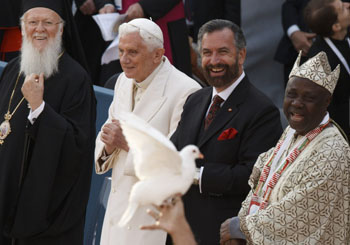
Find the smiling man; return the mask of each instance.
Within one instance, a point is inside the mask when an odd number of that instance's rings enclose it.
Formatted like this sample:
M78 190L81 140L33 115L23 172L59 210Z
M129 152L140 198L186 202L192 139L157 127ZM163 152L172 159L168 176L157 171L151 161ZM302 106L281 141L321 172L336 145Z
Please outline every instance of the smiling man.
M82 245L86 206L88 200L92 167L95 132L95 100L90 79L87 73L78 62L83 61L78 56L80 45L74 27L69 1L53 0L24 0L23 5L23 14L21 21L23 42L21 49L21 56L8 63L0 79L0 245L7 245L63 245Z
M248 244L349 244L350 238L350 209L349 205L350 195L350 150L349 145L338 129L332 122L327 111L328 106L339 76L339 64L332 72L325 53L321 52L299 67L301 53L296 61L286 88L284 103L284 112L289 124L275 147L260 155L249 181L251 191L243 203L238 216L224 222L221 228L221 244L237 244L238 239L246 239Z
M211 20L201 27L198 37L203 68L206 77L211 86L202 89L190 96L184 106L184 110L178 127L171 139L179 150L188 144L196 144L204 156L203 160L197 161L197 175L188 193L183 197L186 216L197 240L198 244L204 244L211 245L219 243L219 235L220 225L224 220L237 214L241 206L241 203L249 192L248 180L254 163L260 153L266 151L276 143L282 132L279 111L268 98L251 84L243 68L246 55L245 40L242 30L229 20Z
M183 105L188 96L200 88L198 83L172 66L164 55L163 40L163 35L159 26L150 20L143 18L139 18L123 24L119 28L119 53L121 66L124 72L119 76L116 83L114 99L109 110L109 117L97 137L95 154L96 160L96 172L101 175L112 168L112 186L109 198L102 231L101 245L127 245L132 244L155 245L165 245L166 233L162 231L141 231L138 226L154 222L146 212L146 207L138 211L127 227L119 227L118 223L128 204L129 195L132 187L138 180L135 175L132 156L121 130L119 122L120 116L123 112L132 112L146 121L166 136L170 136L175 130L181 115Z

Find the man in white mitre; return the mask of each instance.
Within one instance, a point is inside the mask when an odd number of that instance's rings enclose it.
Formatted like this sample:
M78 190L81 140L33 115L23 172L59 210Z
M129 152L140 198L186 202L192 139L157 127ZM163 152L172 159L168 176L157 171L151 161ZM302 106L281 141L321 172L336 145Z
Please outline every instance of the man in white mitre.
M221 225L221 244L239 244L247 242L249 244L350 244L350 209L349 205L350 197L350 150L349 145L345 138L329 116L327 109L338 80L340 68L339 64L332 72L325 53L321 52L300 66L300 53L289 76L289 80L286 88L283 109L289 124L275 147L260 155L254 167L249 182L252 189L243 203L238 216L227 220Z
M119 227L118 223L127 207L131 188L139 180L135 175L132 156L129 152L129 147L122 133L119 121L122 112L132 112L147 122L168 137L175 131L182 112L183 105L189 95L200 88L198 83L174 67L164 55L163 40L163 35L159 26L150 20L143 18L139 18L123 24L119 28L119 55L122 68L124 72L119 76L116 83L114 99L109 110L109 116L97 138L95 151L96 161L96 172L101 175L112 168L112 178L111 191L108 202L102 230L101 245L110 245L115 244L122 245L137 244L150 245L165 244L166 236L165 231L144 231L139 229L140 225L148 224L153 222L152 218L146 213L146 207L140 208L126 227Z

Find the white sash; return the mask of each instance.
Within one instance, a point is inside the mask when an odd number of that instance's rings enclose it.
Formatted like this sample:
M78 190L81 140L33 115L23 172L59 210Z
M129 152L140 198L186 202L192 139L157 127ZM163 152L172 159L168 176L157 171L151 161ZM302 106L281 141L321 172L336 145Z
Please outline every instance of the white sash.
M326 42L337 56L340 60L344 66L346 70L350 77L350 70L349 66L344 57L338 49L333 43L330 39L325 37L324 39ZM350 122L350 96L349 98L349 124ZM350 39L348 38L346 38L347 41L349 45L349 49L350 47Z
M342 63L347 71L350 77L350 69L348 63L344 57L338 49L329 38L325 37L324 39L326 42L330 47ZM350 47L350 39L348 38L346 38L347 41L349 45L349 49Z

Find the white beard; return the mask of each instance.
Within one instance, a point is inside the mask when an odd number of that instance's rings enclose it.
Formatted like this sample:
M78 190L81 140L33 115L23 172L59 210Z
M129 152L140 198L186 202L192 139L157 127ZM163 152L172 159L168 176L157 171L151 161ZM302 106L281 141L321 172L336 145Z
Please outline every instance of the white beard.
M23 34L23 38L21 50L21 54L20 71L26 76L32 74L32 73L37 74L44 73L45 78L49 77L58 71L58 66L59 56L62 50L61 43L62 45L62 37L58 31L56 37L52 40L50 40L46 48L40 52L36 49L28 39L24 31Z

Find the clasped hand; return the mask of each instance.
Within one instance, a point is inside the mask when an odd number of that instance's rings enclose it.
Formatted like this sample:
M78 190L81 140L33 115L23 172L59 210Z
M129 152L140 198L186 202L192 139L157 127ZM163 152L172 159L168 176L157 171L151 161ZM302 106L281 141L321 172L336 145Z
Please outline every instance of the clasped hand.
M128 152L129 148L126 140L122 132L122 129L119 121L113 118L111 123L107 123L103 126L100 137L102 142L105 144L105 149L107 154L110 155L116 148L122 149Z
M246 241L242 239L231 238L230 231L230 225L231 217L221 224L220 233L220 245L245 245L246 243Z

